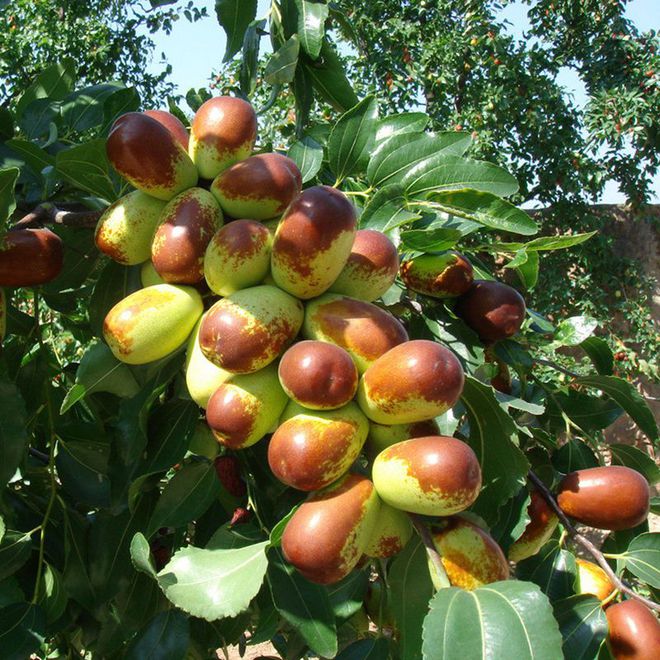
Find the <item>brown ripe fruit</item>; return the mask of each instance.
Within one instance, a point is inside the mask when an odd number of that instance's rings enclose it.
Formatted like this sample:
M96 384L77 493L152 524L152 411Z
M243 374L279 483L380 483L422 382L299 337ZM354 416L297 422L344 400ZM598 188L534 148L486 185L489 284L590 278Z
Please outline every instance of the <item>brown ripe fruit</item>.
M647 518L650 504L650 489L647 481L638 471L622 466L606 466L575 471L565 476L558 486L557 503L566 515L586 525L596 528L616 531L629 529L642 523Z
M481 280L476 280L468 291L458 299L455 309L456 314L473 330L478 334L482 341L490 343L510 337L516 334L520 328L525 317L526 309L524 298L513 288L500 282Z
M11 230L0 238L0 286L13 287L26 287L40 285L51 281L59 275L62 269L64 256L62 241L58 235L46 228L31 229L23 229Z
M235 456L226 455L218 456L214 461L214 467L218 478L224 488L234 497L241 498L247 494L247 488L245 482L242 477L240 464L238 460Z
M174 115L169 112L161 110L148 110L144 112L144 114L154 119L163 125L187 152L189 141L189 135L187 130L183 123Z
M527 515L531 518L522 534L509 549L508 556L511 561L519 562L536 554L552 535L558 523L558 518L552 509L538 491L532 490L530 494L530 503L527 508Z
M348 353L340 347L324 342L308 340L297 343L284 354L279 365L279 377L281 385L289 397L302 406L317 410L338 408L348 403L355 395L358 383L358 374L354 362Z
M427 296L440 298L455 297L463 294L471 287L473 280L473 268L469 261L461 254L456 252L447 252L440 254L424 254L402 263L400 271L402 281L409 289Z
M579 594L590 594L602 601L608 598L613 592L615 588L605 572L601 567L594 563L577 557L576 561L578 572L577 590Z
M609 631L608 642L610 649L616 660L656 660L660 655L660 623L651 610L641 603L635 600L628 600L612 605L606 609Z

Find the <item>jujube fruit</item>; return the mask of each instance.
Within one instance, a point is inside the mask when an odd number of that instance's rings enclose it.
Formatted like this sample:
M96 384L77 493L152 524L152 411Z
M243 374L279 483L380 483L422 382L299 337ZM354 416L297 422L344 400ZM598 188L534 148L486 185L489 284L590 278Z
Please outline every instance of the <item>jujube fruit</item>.
M64 254L62 241L58 235L46 228L29 228L8 231L4 236L0 237L0 286L11 287L28 287L48 283L57 277L62 270L64 259Z
M436 435L440 435L439 426L433 419L413 423L393 425L385 425L370 421L369 424L369 432L367 440L367 447L369 456L373 459L382 451L388 447L399 442L415 438Z
M400 269L401 278L406 287L414 291L431 297L442 298L459 296L469 289L473 281L473 268L469 261L461 254L456 252L447 252L440 254L424 254L403 262Z
M169 112L161 110L148 110L143 113L161 123L181 145L186 151L188 150L189 138L188 131L182 122L176 116Z
M610 606L605 611L609 627L608 644L616 660L656 660L660 655L660 623L651 610L641 603L635 600L627 600Z
M374 530L363 553L370 557L385 558L393 556L402 551L412 536L413 530L409 516L402 511L382 502L377 518Z
M509 547L508 558L512 561L518 562L536 554L551 537L558 523L558 517L540 493L533 489L530 493L530 503L527 508L527 515L531 518L522 535Z
M578 558L576 559L577 569L577 591L581 594L590 594L602 601L609 597L616 588L612 583L603 569L595 563Z

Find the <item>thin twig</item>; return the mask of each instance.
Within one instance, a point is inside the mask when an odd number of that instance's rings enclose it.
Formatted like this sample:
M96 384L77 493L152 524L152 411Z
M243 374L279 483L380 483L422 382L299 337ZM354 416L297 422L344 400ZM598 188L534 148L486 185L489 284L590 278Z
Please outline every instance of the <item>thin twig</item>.
M37 228L46 225L57 225L70 227L87 228L94 228L103 212L104 211L82 210L68 210L64 208L59 208L49 203L45 203L38 206L19 220L12 226L12 230L19 229Z
M549 360L538 358L534 358L535 362L552 368L560 372L573 378L578 378L583 377L577 373L567 369L556 363Z
M35 458L36 458L45 464L48 464L49 460L49 456L45 453L40 451L33 447L29 447L29 454Z
M436 548L431 535L428 529L421 518L416 514L410 513L408 514L415 529L423 543L426 549L427 554L433 565L441 588L450 587L451 585L439 553Z
M660 612L660 605L653 601L642 596L637 593L626 583L616 575L601 552L591 541L581 534L578 531L558 505L553 495L550 491L535 473L530 470L527 476L545 500L555 512L564 527L568 532L573 541L584 548L594 558L596 562L603 570L613 585L619 590L627 594L632 598L640 601L648 607Z

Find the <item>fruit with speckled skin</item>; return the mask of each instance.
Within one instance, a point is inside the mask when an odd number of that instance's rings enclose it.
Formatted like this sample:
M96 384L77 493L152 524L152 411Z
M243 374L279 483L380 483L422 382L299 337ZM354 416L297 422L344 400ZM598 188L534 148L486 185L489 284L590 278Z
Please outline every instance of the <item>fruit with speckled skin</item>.
M527 514L530 520L521 536L509 547L508 554L509 560L519 562L538 553L541 548L551 537L558 523L558 518L552 509L538 491L532 490L530 494L530 503L527 508Z
M627 600L622 602L612 605L605 610L609 628L608 645L616 660L656 660L660 655L660 623L651 610L637 600Z
M448 516L467 509L476 499L481 488L481 470L476 455L467 444L453 437L441 436L429 436L409 440L392 445L379 454L373 464L372 471L374 484L382 500L399 510L436 516Z
M253 220L241 219L229 223L219 229L209 243L204 258L204 275L209 288L219 295L228 296L239 290L255 286L264 280L270 269L270 255L272 244L272 237L269 231L262 223Z
M169 112L161 110L148 110L144 112L144 114L154 119L164 126L182 147L187 151L189 142L189 135L187 130L183 123L174 115Z
M0 343L4 340L6 333L7 305L6 295L4 289L0 288Z
M311 411L291 401L284 410L279 426L273 435L268 448L268 460L272 472L282 482L297 489L307 491L318 490L330 484L347 471L358 456L366 438L368 430L368 421L353 402L339 409L323 411Z
M141 289L129 295L114 306L106 316L103 328L103 335L108 345L117 359L128 364L144 364L163 358L184 344L202 313L203 305L199 293L192 288L165 284L160 284Z
M460 362L449 349L429 340L413 340L394 347L375 361L363 375L358 386L357 402L369 419L380 424L403 424L423 421L442 414L457 402L463 389L464 375Z
M337 278L330 287L329 291L345 295L369 302L381 297L391 286L394 282L399 268L399 259L397 250L392 242L386 235L379 231L365 229L357 231L347 262Z
M229 166L250 156L255 144L257 132L257 119L253 107L247 102L237 98L222 96L207 100L198 109L192 121L189 148L189 154L199 171L201 178L212 179Z
M298 333L303 321L303 309L300 301L273 286L261 285L239 291L215 303L205 316L200 328L199 343L204 356L218 366L233 373L248 373L260 370L281 355Z
M205 315L203 315L197 323L188 341L185 366L187 388L193 401L202 408L206 408L209 400L213 393L233 375L209 361L203 354L199 345L199 330Z
M62 269L64 256L62 241L58 235L46 228L10 229L4 236L0 236L0 286L13 287L26 287L40 285L51 281L59 275Z
M374 531L364 552L368 557L385 558L398 554L405 546L412 536L412 525L409 517L406 513L383 502L381 505Z
M455 297L463 294L471 287L473 280L473 268L469 261L461 254L456 252L446 252L441 254L424 254L402 263L400 270L401 278L406 287L416 292L432 297L440 298Z
M558 487L557 502L559 506L566 515L586 525L597 528L617 531L632 528L642 523L647 518L650 504L650 489L647 481L640 473L630 468L621 466L608 466L580 470L570 473L563 478Z
M279 367L279 376L282 386L289 397L304 407L316 410L339 408L352 400L356 392L358 383L358 372L350 355L341 347L324 342L309 340L295 343L282 357Z
M292 201L300 193L302 182L300 173L294 161L278 153L266 153L253 156L235 164L220 173L213 181L211 190L226 214L235 218L250 218L254 220L268 220L282 214Z
M368 455L373 459L383 450L392 445L413 438L436 435L440 434L438 425L434 419L431 419L413 423L396 425L384 425L369 421L369 432L366 445Z
M601 567L594 563L583 559L576 558L577 570L577 578L576 589L579 594L590 594L602 601L609 597L615 589L615 588L605 572Z
M150 259L142 264L140 271L140 278L142 286L146 287L165 283L162 277L156 271Z
M168 201L177 194L197 184L198 176L197 169L183 147L166 127L155 119L139 112L131 112L123 115L116 120L111 129L106 142L106 149L108 157L115 170L137 189L158 199Z
M370 365L392 348L407 341L408 336L404 327L393 315L371 303L332 293L327 293L306 304L304 325L302 331L305 338L328 342L344 348L352 357L360 374L364 373Z
M524 298L513 288L500 282L481 280L475 280L469 290L459 298L454 311L473 330L477 333L483 342L490 343L510 337L516 334L520 328L525 317L526 309Z
M241 449L255 444L276 424L289 399L279 384L276 364L272 364L254 373L233 376L219 387L210 398L206 410L207 422L218 442L232 449Z
M160 223L156 229L151 247L151 259L155 269L164 280L171 283L188 284L196 284L204 280L204 257L208 244L223 222L223 214L214 197L206 190L196 187L185 191L175 197L165 206L160 217Z
M447 521L442 529L433 533L433 542L441 556L441 560L450 582L454 586L468 590L472 590L493 582L509 579L509 569L507 561L501 549L489 534L474 524L457 516Z
M337 582L349 574L359 561L373 533L377 519L380 502L372 482L361 475L350 474L325 490L312 495L298 508L289 521L282 536L282 550L285 557L304 577L313 582L321 584L329 584Z
M317 297L327 290L337 278L347 262L355 238L357 221L355 209L347 197L336 189L326 186L315 186L305 190L292 202L279 224L275 235L271 257L271 271L274 279L279 287L302 299Z

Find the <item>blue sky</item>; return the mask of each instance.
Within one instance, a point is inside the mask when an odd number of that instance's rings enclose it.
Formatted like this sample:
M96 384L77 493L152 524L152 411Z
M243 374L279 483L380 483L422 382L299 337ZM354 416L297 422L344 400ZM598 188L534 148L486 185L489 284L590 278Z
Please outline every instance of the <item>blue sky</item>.
M156 49L151 67L154 71L163 69L159 62L163 53L173 69L171 79L177 86L179 93L184 93L191 87L199 88L208 86L210 72L220 66L225 47L225 35L216 20L213 0L206 0L195 4L206 7L209 17L193 25L183 18L176 23L171 35L159 34L155 36ZM627 16L642 30L660 30L660 0L630 0L626 10ZM512 34L520 37L528 25L525 6L520 2L513 2L503 10L502 17L510 21ZM576 73L566 69L560 74L559 81L573 96L574 102L578 105L583 105L586 99L583 86ZM611 183L606 188L602 201L606 203L619 203L625 201L619 192L616 184ZM270 5L269 0L258 0L258 16L265 16ZM654 192L654 202L660 202L660 175L655 179ZM262 44L266 43L268 39L263 39Z

